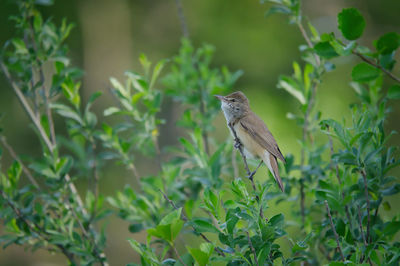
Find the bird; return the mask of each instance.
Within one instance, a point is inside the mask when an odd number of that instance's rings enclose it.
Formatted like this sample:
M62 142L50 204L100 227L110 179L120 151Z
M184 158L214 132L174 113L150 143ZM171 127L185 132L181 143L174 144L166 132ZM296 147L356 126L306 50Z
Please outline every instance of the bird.
M235 144L236 149L242 144L245 155L251 158L259 158L262 160L259 165L260 166L264 162L275 179L281 191L284 192L284 187L278 169L278 159L285 163L285 159L281 152L275 139L266 125L261 118L254 113L250 108L249 101L243 92L237 91L226 96L214 95L214 96L221 101L221 108L226 119L228 127L235 140L241 142ZM254 175L255 171L251 174Z

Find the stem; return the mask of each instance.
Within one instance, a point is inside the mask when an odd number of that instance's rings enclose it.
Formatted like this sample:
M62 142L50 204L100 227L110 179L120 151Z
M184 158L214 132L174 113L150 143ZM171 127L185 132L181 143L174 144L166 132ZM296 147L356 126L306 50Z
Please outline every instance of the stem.
M368 58L362 54L358 52L353 50L352 53L357 56L362 60L367 63L381 70L386 74L392 79L400 83L400 78L396 76L386 69L380 65L379 65L375 62Z
M204 144L204 146L206 154L209 154L208 134L204 126L203 127L202 136ZM206 111L205 107L204 100L203 94L204 96L204 91L201 87L200 92L200 112L204 118L205 116Z
M176 210L180 209L175 205L175 204L163 191L159 190L163 195L164 199ZM212 243L205 235L197 231L196 228L192 226L192 228L196 234L200 235L206 242L211 243ZM223 251L220 248L216 247L214 249L220 256L225 257L225 255ZM188 221L188 219L182 212L181 214L181 219L186 222Z
M39 189L39 185L29 170L23 163L15 152L13 148L9 145L5 137L1 135L0 140L2 144L7 150L13 159L18 162L21 166L23 171L26 175L35 188Z
M246 231L247 236L249 245L250 248L252 253L253 253L255 264L258 266L259 264L257 259L257 255L255 250L253 246L248 232Z
M183 8L181 0L176 0L175 2L177 7L178 15L181 25L183 35L185 38L189 38L189 33L186 21L183 10Z
M364 183L365 195L367 207L367 229L366 238L366 242L369 243L370 229L371 218L370 215L370 204L369 197L367 180L365 171L363 170L361 170L361 172L363 179Z
M345 261L345 258L342 251L340 244L339 237L336 231L335 227L333 223L331 214L329 206L327 200L324 201L326 209L329 219L332 231L333 231L336 241L337 245L337 249L339 250L342 260L343 261Z

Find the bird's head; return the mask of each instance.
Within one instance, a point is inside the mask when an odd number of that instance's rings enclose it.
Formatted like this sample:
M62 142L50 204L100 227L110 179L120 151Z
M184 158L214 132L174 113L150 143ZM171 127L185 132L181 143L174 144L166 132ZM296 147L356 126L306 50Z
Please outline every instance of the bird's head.
M215 97L221 101L221 107L225 114L225 116L229 115L229 118L239 118L243 116L248 112L249 108L249 102L246 96L240 91L236 91L226 96L214 95Z

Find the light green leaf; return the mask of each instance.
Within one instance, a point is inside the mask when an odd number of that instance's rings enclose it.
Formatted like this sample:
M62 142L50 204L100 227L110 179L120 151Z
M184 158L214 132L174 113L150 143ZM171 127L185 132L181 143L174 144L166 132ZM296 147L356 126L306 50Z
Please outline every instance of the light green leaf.
M293 96L303 105L306 103L306 100L301 88L300 87L292 78L285 76L281 76L279 81L278 84L278 88L283 88Z

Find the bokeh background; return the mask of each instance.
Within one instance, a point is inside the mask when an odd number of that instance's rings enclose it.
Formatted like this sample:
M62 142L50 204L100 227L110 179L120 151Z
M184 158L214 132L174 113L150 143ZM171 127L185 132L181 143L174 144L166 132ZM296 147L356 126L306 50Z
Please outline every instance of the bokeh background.
M282 74L291 75L293 60L300 61L298 46L304 42L297 28L289 24L285 17L278 15L265 18L264 14L269 6L258 1L226 0L181 0L191 39L195 46L208 42L216 47L214 66L226 65L232 71L241 69L245 73L239 80L236 88L244 91L250 100L253 110L264 119L275 136L284 154L288 153L299 154L299 146L297 141L301 133L293 121L286 119L287 112L297 113L299 107L296 101L284 91L276 88L278 76ZM123 73L127 70L141 71L138 58L144 52L153 62L174 56L179 49L182 32L175 0L71 0L67 1L56 1L53 6L41 8L45 18L51 17L58 23L65 17L76 25L67 41L69 46L72 64L84 70L82 93L84 99L97 90L105 92L95 109L101 117L101 111L113 101L110 92L109 77L123 78ZM360 9L367 22L366 32L360 42L372 48L372 41L384 33L392 31L400 32L400 0L335 0L304 0L302 10L320 32L334 32L338 35L336 16L343 8L352 6ZM359 60L354 56L334 61L338 69L325 75L318 92L317 108L321 110L324 118L341 119L348 116L348 105L357 100L349 84L352 66ZM32 130L28 130L29 121L18 102L4 76L0 73L0 113L4 114L1 125L10 142L20 154L39 155L39 144ZM137 260L137 256L125 239L133 237L144 238L129 233L126 224L111 216L108 223L108 247L106 251L111 265L122 265ZM13 246L0 251L0 265L64 265L65 261L62 256L40 251L33 253L26 251L21 247ZM130 181L125 171L117 166L110 165L102 174L101 189L107 195L112 195ZM162 128L161 146L177 143L177 135L181 134L172 121L177 118L176 106L170 101L165 101L162 116L170 122ZM14 36L15 31L8 17L17 11L12 0L0 0L0 45ZM400 106L391 101L393 110L386 125L387 129L400 131ZM215 124L217 128L215 135L222 142L229 134L221 114ZM138 171L143 175L151 174L143 157ZM400 145L400 138L396 135L390 143ZM77 184L82 192L86 189L86 183ZM57 119L56 126L63 127L63 121ZM399 76L400 70L398 65L394 72ZM11 161L5 158L3 168Z

